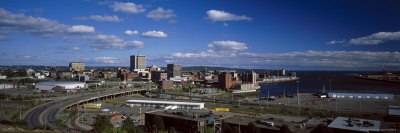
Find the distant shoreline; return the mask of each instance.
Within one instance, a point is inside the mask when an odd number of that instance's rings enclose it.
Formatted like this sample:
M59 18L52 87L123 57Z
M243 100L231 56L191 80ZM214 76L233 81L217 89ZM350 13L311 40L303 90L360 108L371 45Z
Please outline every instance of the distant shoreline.
M257 84L269 84L274 83L287 82L296 81L300 79L299 77L296 77L296 79L283 80L273 81L257 81Z

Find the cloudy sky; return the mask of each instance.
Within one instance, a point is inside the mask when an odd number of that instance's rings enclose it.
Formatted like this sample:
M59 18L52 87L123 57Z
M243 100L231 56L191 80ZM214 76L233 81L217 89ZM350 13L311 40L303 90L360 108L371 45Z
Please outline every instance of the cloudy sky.
M400 70L400 1L363 0L321 1L283 1L253 0L249 1L229 0L164 0L106 1L84 0L63 1L47 0L1 0L0 5L0 65L61 65L66 66L69 62L76 61L84 62L90 66L129 66L129 55L140 53L147 56L147 65L165 66L170 63L177 63L186 66L197 66L201 65L243 68L250 68L312 70L379 70L383 67L390 70Z

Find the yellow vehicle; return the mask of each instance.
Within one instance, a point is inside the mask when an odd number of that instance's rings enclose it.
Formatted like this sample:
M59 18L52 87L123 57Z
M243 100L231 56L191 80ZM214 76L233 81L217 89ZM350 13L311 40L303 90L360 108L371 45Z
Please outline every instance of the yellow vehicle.
M222 111L229 112L229 108L217 108L213 109L213 111Z
M99 109L101 108L101 103L87 103L89 104L85 104L84 107L85 108Z

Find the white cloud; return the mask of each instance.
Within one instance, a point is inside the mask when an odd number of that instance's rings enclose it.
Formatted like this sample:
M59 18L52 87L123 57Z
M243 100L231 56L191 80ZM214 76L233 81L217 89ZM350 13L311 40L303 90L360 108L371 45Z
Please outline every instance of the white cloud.
M23 54L18 54L18 56L24 59L28 59L32 58L32 56Z
M166 19L173 17L176 17L176 15L175 15L173 10L169 9L165 10L161 7L158 7L158 8L149 12L146 16L146 17L151 18L155 20Z
M94 28L90 26L80 25L74 27L68 26L70 25L61 24L54 20L50 20L45 18L39 17L25 16L27 15L21 14L14 14L5 10L2 8L0 8L0 34L4 35L5 34L15 33L20 34L26 34L33 35L41 37L52 37L58 35L67 35L73 33L92 33L94 32ZM85 29L80 29L83 28Z
M94 27L90 26L82 25L75 25L71 27L68 29L68 32L73 33L95 33L95 31Z
M70 49L77 51L78 51L82 48L78 47L73 47Z
M227 50L234 51L242 51L248 49L247 45L244 43L233 41L213 41L212 43L208 44L208 47L214 47L217 49L215 50L223 51Z
M363 37L356 38L350 39L350 40L346 42L345 40L341 41L336 41L334 40L327 43L328 44L345 43L345 45L376 45L384 43L388 41L399 40L400 40L400 31L396 32L381 32L375 33L371 35Z
M96 15L92 15L91 14L90 19L98 21L105 21L116 22L120 22L124 20L122 19L121 19L117 16L113 15L115 16L109 16L105 15L105 16Z
M226 23L223 23L224 28L225 27L226 27L230 26Z
M134 2L121 3L123 2L114 2L114 4L110 6L113 10L115 12L122 12L130 14L135 14L142 13L146 11L146 9L144 9L143 5L132 3Z
M0 41L3 41L11 39L10 38L6 36L2 35L0 35Z
M375 33L369 36L357 38L352 39L347 43L354 45L375 45L383 43L387 41L394 40L400 40L400 31L396 32L381 32Z
M139 48L143 48L145 44L143 43L145 42L137 41L126 41L123 39L114 35L95 35L97 36L85 37L83 38L86 39L90 41L90 42L89 46L95 48L101 49L118 50L125 50Z
M101 51L96 48L95 48L91 51L96 52L98 52Z
M341 44L345 43L345 40L337 41L339 40L333 40L326 43L326 44L330 45L335 44Z
M114 64L119 63L122 61L118 58L112 57L97 57L93 58L84 58L85 61L90 61L99 63Z
M213 21L232 21L247 20L251 20L253 19L244 15L240 16L233 14L232 14L228 12L216 10L210 10L208 11L207 12L208 17L207 18Z
M72 19L79 20L87 20L91 19L89 20L101 21L116 22L122 22L123 20L124 19L117 17L119 16L112 15L114 16L103 15L105 16L97 15L92 15L89 17L76 17Z
M170 56L173 58L164 58L160 60L178 60L185 65L215 65L228 66L237 65L243 68L249 67L266 68L271 68L278 69L284 67L301 68L305 69L309 68L312 69L316 68L321 69L352 70L358 70L362 69L367 70L379 69L383 66L392 67L400 67L400 52L382 52L360 51L316 51L308 50L310 51L279 53L251 53L245 52L237 53L233 56L220 56L219 52L204 51L195 53L186 52L188 53L175 53Z
M124 33L124 35L135 35L139 33L137 30L133 31L129 30L126 30Z
M161 31L149 31L142 33L143 38L144 37L155 38L161 38L169 36L165 33Z
M171 24L178 23L178 21L174 19L170 19L172 20L169 20L170 25Z

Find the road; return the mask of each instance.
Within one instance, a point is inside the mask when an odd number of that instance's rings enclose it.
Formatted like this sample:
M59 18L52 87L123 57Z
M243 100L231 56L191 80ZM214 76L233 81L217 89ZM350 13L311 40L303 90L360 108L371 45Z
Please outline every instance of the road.
M100 92L88 93L87 93L80 95L73 95L66 97L59 98L53 101L40 105L28 112L24 119L27 121L28 125L32 128L36 126L46 125L48 127L55 129L57 128L56 119L56 114L63 109L70 103L75 103L95 97L100 96L118 93L128 91L134 91L133 89L131 90L123 90L117 89L119 90L108 90ZM81 127L75 127L73 123L73 128L68 130L70 130L75 129L80 131ZM139 89L136 91L144 91L140 89Z

